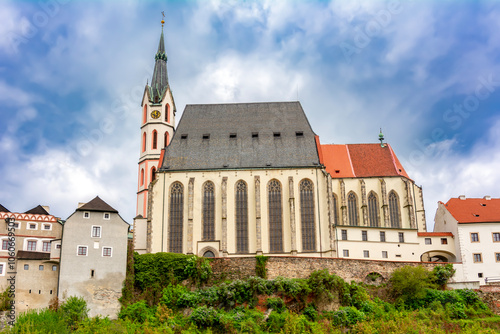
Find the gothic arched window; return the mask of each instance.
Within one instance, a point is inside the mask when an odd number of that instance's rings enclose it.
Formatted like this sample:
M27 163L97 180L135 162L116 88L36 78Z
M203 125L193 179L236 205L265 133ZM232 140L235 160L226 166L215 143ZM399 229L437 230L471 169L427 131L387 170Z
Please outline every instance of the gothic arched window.
M371 191L368 197L368 207L369 225L372 227L378 227L379 225L379 220L378 201L376 195L372 192Z
M357 198L355 194L351 191L348 195L348 211L349 225L354 226L358 226L358 213Z
M315 227L314 204L314 189L313 184L310 180L304 179L306 180L301 181L299 186L300 194L301 225L302 239L302 251L315 251L316 249Z
M215 204L214 185L211 181L206 181L203 186L203 229L202 240L215 240Z
M146 134L144 131L142 141L142 152L145 152L146 150Z
M157 132L155 129L152 134L152 149L157 149L157 143L158 139Z
M164 135L164 147L167 147L169 142L169 134L167 130Z
M141 186L144 185L145 177L144 169L141 169L140 184Z
M389 200L389 209L390 221L391 227L398 228L402 227L401 226L400 221L399 206L399 202L397 194L393 191L391 191L388 198Z
M335 225L338 225L338 203L337 196L334 194L332 194L332 198L333 212L333 221Z
M152 167L151 172L151 181L152 183L155 179L156 175L156 168L154 167Z
M271 180L268 184L268 202L269 224L269 234L270 252L282 252L283 250L282 211L282 202L281 185L278 180Z
M147 105L144 105L143 110L143 124L146 123L147 119Z
M241 180L236 183L235 196L235 211L236 215L235 219L236 227L236 251L239 253L248 253L248 195L247 186L244 181Z
M170 105L167 103L165 106L165 120L168 124L170 121Z
M182 253L183 245L183 186L180 182L176 182L172 184L170 192L169 224L168 252L177 253Z

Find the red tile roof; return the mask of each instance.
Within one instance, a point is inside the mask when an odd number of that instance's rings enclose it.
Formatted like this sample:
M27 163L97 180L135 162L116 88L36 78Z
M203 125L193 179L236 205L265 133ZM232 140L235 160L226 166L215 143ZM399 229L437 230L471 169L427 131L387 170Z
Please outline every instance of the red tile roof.
M488 200L483 198L468 198L464 199L456 198L451 198L445 205L446 208L459 223L472 223L495 222L500 222L500 198L492 198Z
M427 237L425 236L432 237L442 237L449 236L453 237L453 233L449 232L419 232L416 234L420 237Z
M402 176L409 179L408 175L388 143L383 147L379 144L354 144L338 145L328 144L321 146L323 153L323 159L327 172L334 178L366 177Z

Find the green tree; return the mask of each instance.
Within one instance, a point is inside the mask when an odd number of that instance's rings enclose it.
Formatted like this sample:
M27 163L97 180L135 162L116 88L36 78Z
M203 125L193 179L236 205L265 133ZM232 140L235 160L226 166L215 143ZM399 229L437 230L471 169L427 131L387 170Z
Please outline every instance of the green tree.
M434 279L434 275L423 267L421 266L414 267L410 266L405 266L394 271L389 281L389 286L391 295L396 301L412 307L418 307L419 303L426 295L426 289L435 288Z

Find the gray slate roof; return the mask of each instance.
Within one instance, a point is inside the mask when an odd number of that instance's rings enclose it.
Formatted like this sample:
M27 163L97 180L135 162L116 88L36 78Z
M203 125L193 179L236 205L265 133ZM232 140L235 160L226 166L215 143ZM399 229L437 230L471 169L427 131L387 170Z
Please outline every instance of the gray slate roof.
M302 167L312 167L320 165L315 139L315 135L299 102L271 102L264 103L211 104L203 105L187 105L170 144L166 149L161 170L197 170L212 169ZM302 136L298 135L302 131Z
M36 206L36 207L29 210L24 213L29 214L36 214L45 215L49 215L49 213L40 205Z
M11 212L9 210L2 205L0 203L0 212Z

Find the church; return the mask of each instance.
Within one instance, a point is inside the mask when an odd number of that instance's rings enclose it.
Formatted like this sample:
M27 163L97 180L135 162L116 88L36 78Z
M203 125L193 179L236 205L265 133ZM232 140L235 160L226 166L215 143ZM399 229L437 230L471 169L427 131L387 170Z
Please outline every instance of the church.
M322 144L311 126L299 101L187 105L175 129L176 108L167 73L167 58L162 28L151 84L146 85L142 101L141 146L138 174L137 215L134 221L134 248L140 253L171 252L210 257L234 257L264 255L283 256L333 257L382 260L423 261L451 261L455 259L452 243L433 242L432 247L424 246L424 238L439 238L427 231L422 189L410 178L391 147L380 132L379 143L336 145Z

